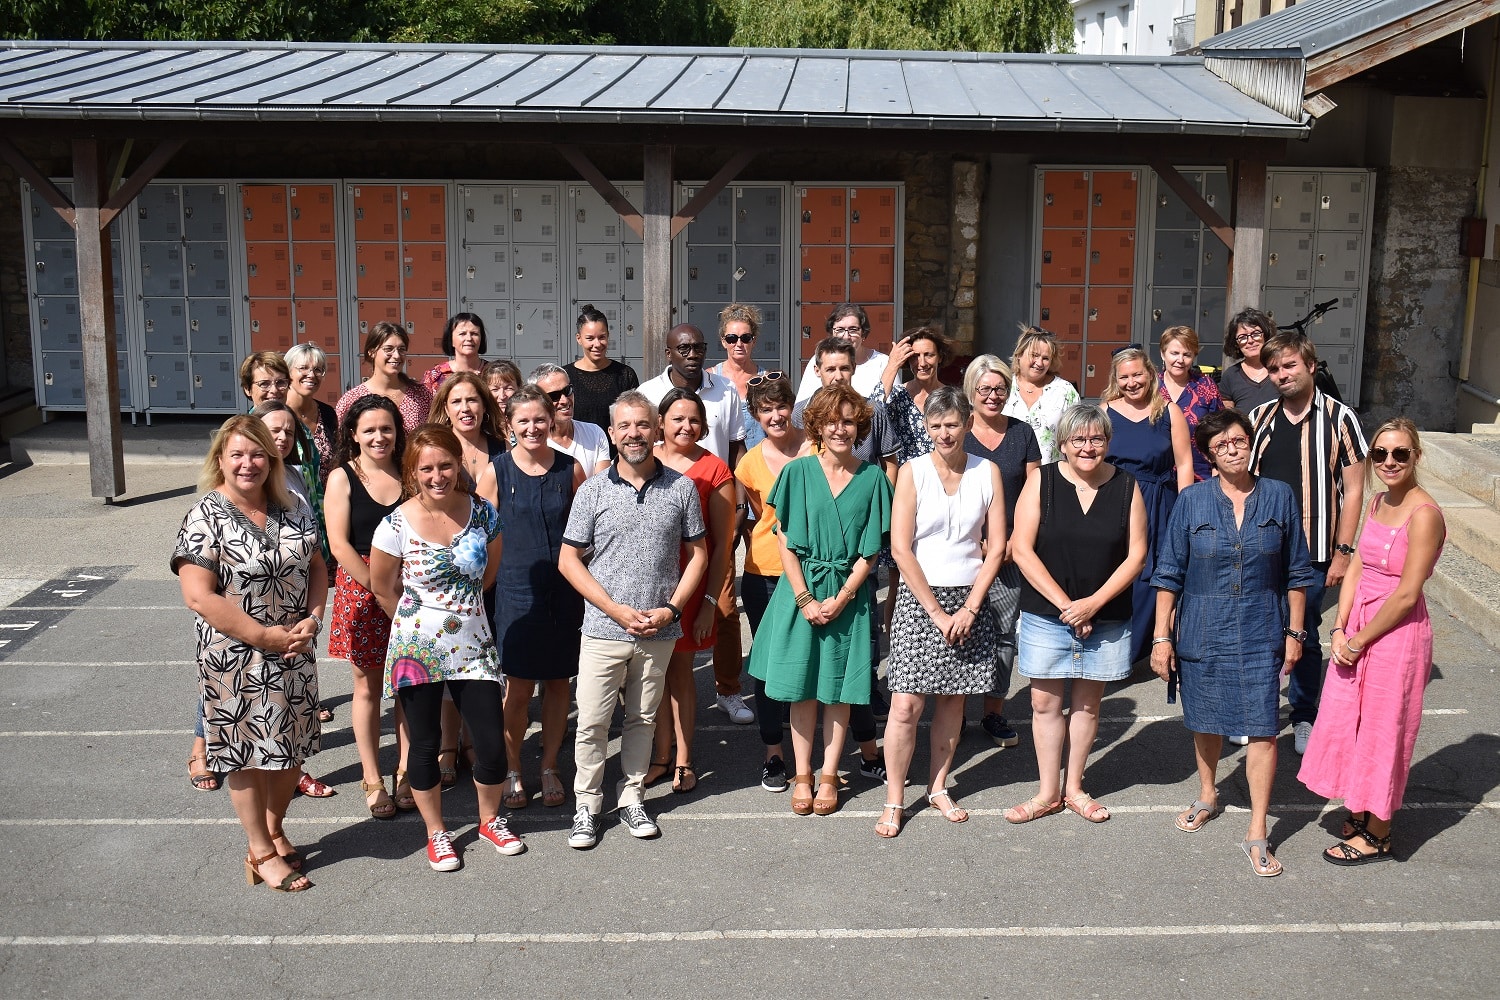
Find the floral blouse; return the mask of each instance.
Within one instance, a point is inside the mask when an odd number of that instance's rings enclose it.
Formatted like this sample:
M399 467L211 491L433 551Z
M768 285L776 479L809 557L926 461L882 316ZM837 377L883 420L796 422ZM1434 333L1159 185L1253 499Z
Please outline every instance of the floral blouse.
M1200 420L1209 414L1225 408L1218 384L1206 373L1197 370L1180 396L1173 401L1163 376L1158 376L1159 390L1162 397L1172 402L1176 402L1186 417L1191 440ZM1199 451L1194 440L1193 453L1195 481L1204 481L1212 476L1212 467L1207 457Z
M1058 376L1054 376L1044 387L1036 403L1028 409L1021 396L1017 379L1013 379L1009 397L1002 411L1006 415L1027 423L1035 433L1042 455L1042 465L1052 464L1060 460L1061 452L1056 437L1056 427L1064 412L1082 400L1073 384Z
M872 402L884 404L886 417L893 431L898 445L897 460L900 465L933 451L933 443L926 428L923 414L904 385L898 381L887 398L883 385L878 386L871 398Z
M499 517L494 507L477 496L472 502L470 519L449 545L436 544L419 536L408 524L400 507L378 525L372 539L372 547L402 560L402 592L392 624L384 676L384 697L394 697L396 688L455 680L500 680L500 660L483 604L482 583L487 564L488 545L500 532Z

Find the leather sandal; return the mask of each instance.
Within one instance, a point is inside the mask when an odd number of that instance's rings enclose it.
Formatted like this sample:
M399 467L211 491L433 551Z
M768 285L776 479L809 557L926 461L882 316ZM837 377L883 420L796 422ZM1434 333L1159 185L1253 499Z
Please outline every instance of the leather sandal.
M930 805L942 814L945 819L952 823L964 823L970 818L967 811L957 806L948 788L927 794L927 799ZM948 798L949 807L945 809L938 804L938 799Z
M303 858L279 826L278 829L269 832L273 842L284 842L291 850L281 856L294 871L300 871L303 864Z
M406 770L397 770L394 776L394 792L393 797L396 808L403 811L410 811L418 807L408 780Z
M675 794L685 794L691 792L697 787L698 779L692 764L676 765L672 789Z
M1242 849L1251 862L1253 872L1258 876L1265 877L1274 877L1280 875L1283 869L1279 861L1272 855L1266 838L1242 841Z
M793 776L792 783L791 807L794 814L806 816L814 812L813 778L810 773ZM805 787L807 794L803 796L799 791Z
M823 816L830 815L838 809L838 795L841 785L838 773L826 773L819 774L817 794L813 801L813 812L817 815ZM832 790L831 795L825 796L823 791L825 787Z
M646 788L654 786L674 772L672 762L668 760L650 760L648 766L643 783Z
M368 807L372 817L381 820L388 820L393 819L397 812L396 805L387 794L383 778L375 782L367 782L362 779L360 783L362 791L365 793ZM371 794L375 795L375 800L370 800Z
M1345 867L1351 867L1393 859L1389 835L1383 838L1378 838L1371 834L1364 825L1360 824L1355 835L1361 838L1372 848L1371 852L1364 852L1343 841L1335 844L1323 852L1324 859L1332 864Z
M1074 812L1092 823L1098 824L1106 821L1111 817L1108 809L1087 793L1081 791L1072 796L1064 798L1064 803L1069 810Z
M244 860L247 885L253 886L264 881L273 891L284 892L301 892L314 886L305 876L294 870L277 884L266 881L259 871L260 866L279 856L275 851L257 859L251 851Z
M1039 818L1060 812L1064 808L1062 800L1053 801L1049 803L1033 798L1006 810L1004 817L1007 821L1013 824L1023 824Z
M314 778L304 771L297 784L297 791L305 796L319 798L331 797L336 794L336 789Z
M514 810L526 808L529 804L529 797L524 788L520 772L516 771L508 771L505 777L505 790L501 800L505 808Z
M880 837L886 839L895 838L900 833L904 816L904 803L888 803L884 805L879 821L875 825L875 833ZM885 817L893 812L895 819L889 820Z
M194 788L200 791L213 791L219 788L219 777L207 767L206 755L202 753L196 753L189 757L187 762L189 770L190 782ZM203 770L195 770L193 765L200 762Z
M458 747L441 749L438 758L438 766L441 788L446 789L454 786L457 781L457 767ZM444 756L451 754L453 758L452 763L445 767L442 762Z
M542 779L542 801L544 806L553 808L562 806L566 800L566 790L561 781L555 768L544 768L541 773Z

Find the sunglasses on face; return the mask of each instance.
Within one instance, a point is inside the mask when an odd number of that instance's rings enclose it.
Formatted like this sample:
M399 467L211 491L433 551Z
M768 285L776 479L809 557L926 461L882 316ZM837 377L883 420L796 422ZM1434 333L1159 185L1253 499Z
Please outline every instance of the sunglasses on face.
M1399 464L1404 465L1411 461L1412 455L1411 449L1404 447L1389 449L1382 447L1372 447L1369 452L1370 459L1377 465L1384 464L1389 457Z
M560 389L546 392L546 396L555 404L559 402L564 398L573 396L574 389L570 384Z
M695 355L706 355L707 351L707 347L705 343L700 342L679 345L670 349L683 357L689 357Z
M724 334L721 338L725 344L732 345L741 343L748 344L752 343L756 338L754 334Z
M781 379L785 377L784 371L770 371L752 377L747 382L747 389L760 384L773 382Z

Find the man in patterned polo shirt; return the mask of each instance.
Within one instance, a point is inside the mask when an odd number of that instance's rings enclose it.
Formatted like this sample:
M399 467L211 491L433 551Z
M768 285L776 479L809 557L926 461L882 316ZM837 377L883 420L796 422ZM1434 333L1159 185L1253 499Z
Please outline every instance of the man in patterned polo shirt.
M597 844L610 721L623 688L625 715L619 753L623 775L617 793L620 818L633 836L646 839L660 832L642 804L645 773L649 762L656 715L664 690L664 675L675 641L682 636L681 610L707 569L706 531L696 490L687 478L661 464L652 453L659 429L656 410L645 396L634 390L621 394L611 407L610 435L619 455L605 473L590 477L577 491L564 535L558 569L586 602L578 672L575 796L578 804L568 844L584 850ZM690 559L679 574L679 552L687 545ZM590 547L593 553L586 564L581 553Z

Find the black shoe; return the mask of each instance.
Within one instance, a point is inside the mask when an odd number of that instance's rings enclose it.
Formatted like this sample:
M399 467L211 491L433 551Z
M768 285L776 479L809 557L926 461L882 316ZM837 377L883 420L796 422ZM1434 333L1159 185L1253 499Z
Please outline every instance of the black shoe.
M761 787L770 792L777 793L786 791L788 787L788 778L785 766L781 757L777 755L766 760L761 770Z
M887 781L888 775L881 756L871 759L860 758L859 772L863 776L882 783Z
M639 839L653 838L659 835L659 827L649 816L643 805L639 804L635 804L627 806L621 806L618 812L621 820L631 835Z
M599 823L598 817L590 812L586 806L579 806L574 816L574 823L568 839L569 846L578 849L586 849L594 847L598 841Z
M872 685L869 705L873 718L877 721L887 721L889 713L889 704L876 687Z
M981 723L983 729L997 747L1006 748L1018 746L1019 741L1019 735L1007 722L1003 716L997 713L991 713L984 716Z

